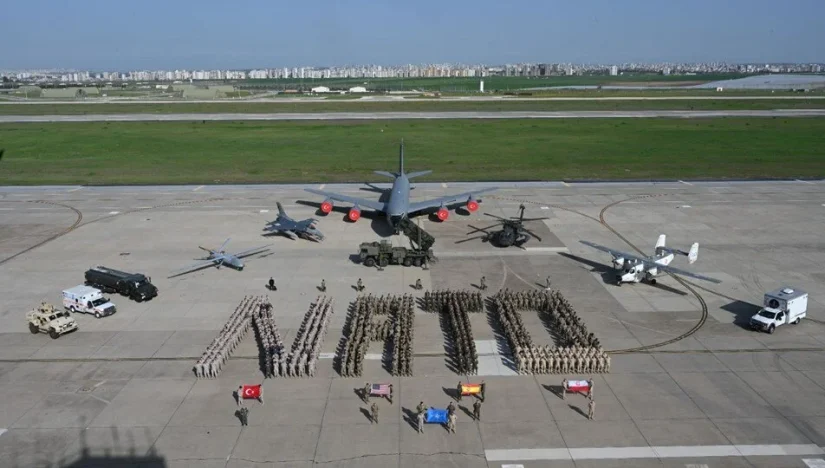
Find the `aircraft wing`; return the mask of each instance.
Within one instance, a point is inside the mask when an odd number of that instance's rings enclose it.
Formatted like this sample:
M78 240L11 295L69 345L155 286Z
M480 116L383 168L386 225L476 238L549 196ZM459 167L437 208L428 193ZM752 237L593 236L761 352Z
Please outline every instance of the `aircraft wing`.
M265 229L268 230L277 230L290 229L294 228L296 224L294 221L290 220L287 221L283 220L281 216L278 216L274 221L268 222Z
M673 267L660 265L656 264L652 264L648 262L649 267L655 267L659 270L679 275L686 276L702 280L711 282L716 284L720 284L721 280L705 276L695 273Z
M638 256L614 250L597 244L582 240L580 243L601 251L608 253L615 258L631 259L649 263L647 260Z
M212 266L223 258L221 255L217 257L212 259L199 262L185 267L178 270L173 271L173 274L169 277L177 276L186 273Z
M272 245L270 244L266 245L268 246L255 247L257 248L250 249L234 254L233 255L238 258L240 258L248 256L253 255L257 253L265 251L269 249L268 245Z
M374 210L383 212L385 209L385 204L382 202L355 197L348 196L314 189L305 189L305 191L326 197L333 200L349 203L356 205L356 204L360 207L366 207Z
M491 187L475 191L446 196L434 199L411 203L408 211L411 213L431 208L436 208L443 205L448 207L459 202L465 202L468 198L484 193L498 190L498 187Z

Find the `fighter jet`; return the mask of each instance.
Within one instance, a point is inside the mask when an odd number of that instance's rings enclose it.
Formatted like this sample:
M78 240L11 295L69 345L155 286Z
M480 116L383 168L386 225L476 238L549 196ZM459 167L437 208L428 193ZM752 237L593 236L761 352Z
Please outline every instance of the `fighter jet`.
M267 246L258 247L233 254L226 253L224 249L231 239L227 238L226 240L218 249L214 250L199 246L200 250L201 249L210 253L206 258L199 262L175 271L169 278L212 266L219 268L224 265L242 272L245 264L239 259L269 250Z
M375 174L385 176L393 179L393 184L386 202L376 201L313 189L304 189L308 192L326 197L319 207L324 214L328 214L333 210L334 201L338 201L352 204L347 216L349 220L354 222L360 219L362 206L384 214L388 223L397 234L400 229L399 223L403 220L421 212L437 208L436 215L440 221L448 220L450 208L463 204L471 213L478 210L480 200L477 195L499 189L496 187L487 188L475 191L446 196L430 200L414 202L410 202L410 180L416 177L431 174L431 170L408 173L404 171L404 143L402 139L400 147L399 162L399 172L374 171Z
M698 259L698 243L693 244L689 252L665 247L666 236L661 233L655 247L655 254L644 258L618 251L586 241L579 241L583 244L601 251L608 253L612 256L612 264L617 271L616 278L618 286L624 283L638 283L644 280L655 286L657 276L664 272L686 276L718 284L720 280L675 268L669 266L676 254L686 255L691 265Z
M277 234L282 234L294 240L300 237L312 241L319 242L323 240L324 236L316 227L317 220L313 218L297 221L287 215L280 202L276 202L278 209L278 217L273 221L268 223L263 231L267 231L266 236Z

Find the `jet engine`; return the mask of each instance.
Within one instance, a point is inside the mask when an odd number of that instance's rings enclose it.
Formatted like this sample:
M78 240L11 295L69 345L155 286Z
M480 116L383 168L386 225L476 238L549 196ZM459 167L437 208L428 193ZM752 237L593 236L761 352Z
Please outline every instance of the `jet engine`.
M333 201L329 199L326 199L321 203L320 208L321 212L325 214L329 214L332 210L334 205Z
M479 206L478 202L475 198L470 197L466 205L467 210L471 212L474 212L478 210Z
M442 206L436 213L437 216L440 221L445 221L447 220L449 216L449 212L446 208Z
M353 222L355 222L359 220L361 215L361 210L357 206L353 206L349 211L347 215L348 219Z

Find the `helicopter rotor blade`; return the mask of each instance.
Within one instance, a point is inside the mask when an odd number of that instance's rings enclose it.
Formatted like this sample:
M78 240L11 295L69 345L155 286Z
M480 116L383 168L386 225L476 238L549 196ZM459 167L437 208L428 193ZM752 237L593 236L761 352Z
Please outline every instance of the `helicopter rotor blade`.
M458 241L457 241L453 244L459 244L479 239L483 239L487 237L486 235L481 235L483 236L476 236L465 239Z
M486 231L497 226L499 224L494 224L494 225L483 228L478 228L472 225L468 225L469 227L473 229L474 230L469 232L465 235L469 235L474 234L479 232L483 232L486 234L490 234Z
M496 219L502 220L503 221L506 219L489 213L483 213L484 215L492 217Z
M527 233L531 236L538 240L540 242L542 241L541 237L540 237L533 232L527 229L524 229L523 227L523 231Z

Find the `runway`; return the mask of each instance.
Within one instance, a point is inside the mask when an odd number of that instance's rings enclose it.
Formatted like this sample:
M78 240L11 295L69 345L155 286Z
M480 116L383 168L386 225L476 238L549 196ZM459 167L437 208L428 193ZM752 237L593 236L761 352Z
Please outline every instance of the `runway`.
M775 109L773 110L705 111L664 110L632 111L558 111L542 112L520 111L484 112L340 112L318 113L199 113L172 114L50 115L14 115L0 116L0 123L51 122L107 122L186 121L269 121L313 120L401 120L424 119L555 119L606 118L710 118L737 117L825 117L825 109Z

